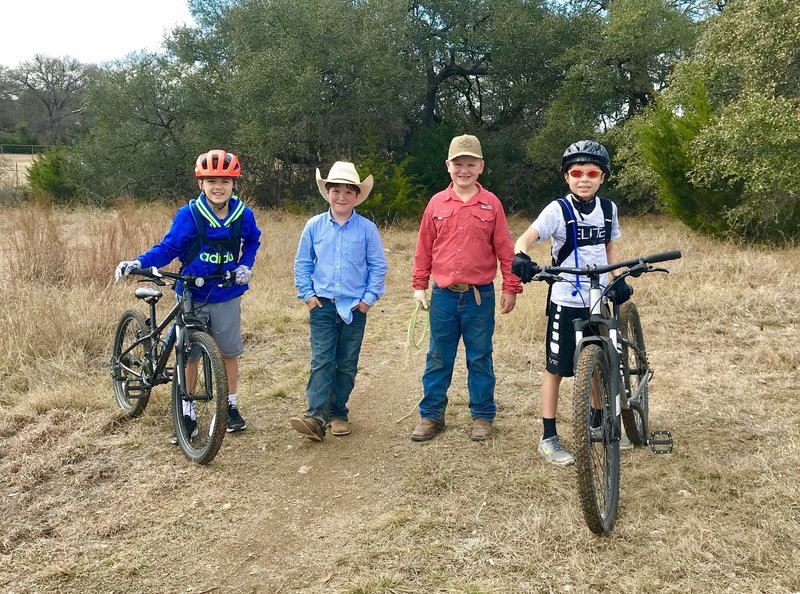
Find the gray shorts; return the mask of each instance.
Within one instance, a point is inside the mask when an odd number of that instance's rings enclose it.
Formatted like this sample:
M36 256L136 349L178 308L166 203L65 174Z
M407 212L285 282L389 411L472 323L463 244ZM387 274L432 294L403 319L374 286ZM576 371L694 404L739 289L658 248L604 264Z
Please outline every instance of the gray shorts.
M241 332L241 296L226 301L217 303L208 303L201 306L195 306L193 313L207 325L210 333L219 346L224 357L231 358L240 356L243 352L243 344Z

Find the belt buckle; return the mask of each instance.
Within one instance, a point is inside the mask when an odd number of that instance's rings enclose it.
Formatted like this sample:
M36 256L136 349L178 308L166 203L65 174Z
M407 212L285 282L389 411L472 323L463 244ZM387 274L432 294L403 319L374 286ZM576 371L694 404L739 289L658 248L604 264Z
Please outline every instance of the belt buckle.
M461 284L453 284L449 286L448 287L449 290L460 293L464 293L468 291L471 285L464 283Z

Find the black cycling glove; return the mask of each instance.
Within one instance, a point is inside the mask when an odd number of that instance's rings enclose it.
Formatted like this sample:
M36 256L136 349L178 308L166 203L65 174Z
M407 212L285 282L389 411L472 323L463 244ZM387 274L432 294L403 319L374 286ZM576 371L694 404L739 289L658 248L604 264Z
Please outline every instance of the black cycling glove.
M633 287L627 284L624 278L614 280L606 295L609 299L619 305L621 305L630 299L634 292Z
M530 259L528 255L522 252L517 252L514 257L511 268L512 273L519 277L523 283L527 283L531 281L533 277L538 271L538 265Z

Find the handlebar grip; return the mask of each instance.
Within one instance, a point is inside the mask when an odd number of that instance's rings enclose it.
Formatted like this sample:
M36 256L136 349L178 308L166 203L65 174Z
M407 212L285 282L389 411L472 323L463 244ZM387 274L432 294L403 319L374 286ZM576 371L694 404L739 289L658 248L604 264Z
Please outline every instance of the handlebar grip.
M654 263L678 259L682 257L681 250L674 250L668 252L660 253L649 256L642 259L648 263Z

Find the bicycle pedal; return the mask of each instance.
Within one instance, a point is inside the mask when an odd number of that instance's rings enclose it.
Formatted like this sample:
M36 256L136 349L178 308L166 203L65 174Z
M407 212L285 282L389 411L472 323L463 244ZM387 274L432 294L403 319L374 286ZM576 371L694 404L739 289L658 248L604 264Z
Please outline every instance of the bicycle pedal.
M145 390L144 384L139 381L128 381L125 385L125 394L128 399L132 399L139 398L143 397Z
M671 454L673 449L673 439L670 431L662 430L654 431L650 434L649 443L651 450L654 454L661 455Z

